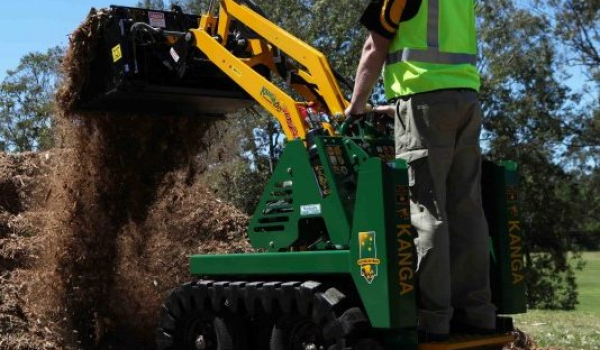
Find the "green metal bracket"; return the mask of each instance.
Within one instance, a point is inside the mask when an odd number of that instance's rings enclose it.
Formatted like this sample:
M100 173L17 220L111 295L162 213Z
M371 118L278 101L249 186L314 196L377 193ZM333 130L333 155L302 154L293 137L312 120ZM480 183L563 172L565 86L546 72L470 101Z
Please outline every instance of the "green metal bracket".
M293 252L271 253L256 253L213 255L194 255L190 257L190 271L192 275L201 276L249 276L300 275L304 276L335 275L345 275L349 274L350 255L348 250L329 250L327 251Z
M350 224L348 208L339 192L334 175L334 170L328 160L327 150L322 141L318 141L312 149L308 151L300 139L288 143L271 179L262 196L248 229L248 235L254 247L275 252L293 247L305 247L317 243L321 236L326 235L328 246L347 246ZM326 248L325 244L319 247ZM337 146L341 152L341 147Z
M489 224L492 249L491 279L493 302L498 308L498 313L504 314L526 313L526 295L525 272L523 257L523 233L521 227L518 187L519 183L517 171L517 166L515 162L507 161L497 165L490 162L484 162L482 183L483 185L484 205Z
M350 243L352 267L352 275L372 325L376 328L396 329L416 326L416 288L415 284L416 254L413 243L414 233L410 223L408 179L405 162L399 160L393 163L391 168L378 158L370 158L362 165L360 170L354 221Z

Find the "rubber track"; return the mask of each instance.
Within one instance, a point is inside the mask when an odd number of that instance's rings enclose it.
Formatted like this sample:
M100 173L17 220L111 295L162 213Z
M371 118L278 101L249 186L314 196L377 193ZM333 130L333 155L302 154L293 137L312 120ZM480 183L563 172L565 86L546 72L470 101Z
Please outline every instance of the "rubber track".
M337 289L315 281L289 281L285 282L245 281L223 281L201 280L194 283L187 283L173 290L162 306L159 328L157 330L157 345L160 350L169 350L173 349L175 331L179 319L189 312L200 311L219 313L223 311L242 317L250 317L258 313L266 314L274 319L286 315L298 314L309 318L315 323L322 327L325 339L335 340L335 345L328 350L343 350L347 348L345 341L351 334L368 326L368 320L360 308L348 304L346 296Z

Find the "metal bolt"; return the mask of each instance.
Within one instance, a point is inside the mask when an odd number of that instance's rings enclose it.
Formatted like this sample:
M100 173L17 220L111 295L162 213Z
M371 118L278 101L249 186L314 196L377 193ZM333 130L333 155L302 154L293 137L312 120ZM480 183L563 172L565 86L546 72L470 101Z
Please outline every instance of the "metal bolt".
M308 343L307 345L306 343L302 345L304 345L304 350L317 350L317 346L313 343Z
M199 335L195 341L195 343L196 349L201 350L205 350L207 347L207 345L203 335Z

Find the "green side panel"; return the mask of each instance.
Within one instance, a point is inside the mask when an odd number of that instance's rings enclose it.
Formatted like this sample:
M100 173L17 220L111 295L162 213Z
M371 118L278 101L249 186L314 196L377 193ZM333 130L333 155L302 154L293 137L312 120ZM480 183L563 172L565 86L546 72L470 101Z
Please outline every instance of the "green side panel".
M413 245L414 231L410 224L408 183L406 166L403 161L395 161L392 168L385 164L378 158L370 158L361 165L359 175L354 220L350 242L351 258L351 273L364 306L373 327L378 328L396 329L416 326L416 301L415 279L416 253Z
M319 240L323 233L320 231L326 232L328 246L343 247L347 246L350 229L350 220L338 193L332 170L327 161L326 152L319 141L309 154L302 141L294 140L287 144L272 177L265 190L248 228L248 234L253 247L264 249L274 252L286 249L292 246L309 246Z
M505 162L501 165L497 165L490 162L484 162L482 183L483 187L483 196L484 206L490 229L492 261L491 268L491 281L494 303L498 308L498 314L513 314L526 312L526 293L525 274L523 256L523 233L521 229L518 186L519 182L516 163L512 162Z
M355 198L356 169L352 167L352 162L347 152L343 146L343 138L335 137L321 137L314 140L314 144L309 151L311 158L311 165L316 177L324 208L327 208L327 214L323 216L327 225L328 237L335 246L347 248L350 232L350 224L352 220L354 202Z
M210 276L277 275L315 275L348 274L350 253L346 250L331 250L328 251L286 252L276 253L255 253L212 255L194 255L190 257L190 271L192 275Z

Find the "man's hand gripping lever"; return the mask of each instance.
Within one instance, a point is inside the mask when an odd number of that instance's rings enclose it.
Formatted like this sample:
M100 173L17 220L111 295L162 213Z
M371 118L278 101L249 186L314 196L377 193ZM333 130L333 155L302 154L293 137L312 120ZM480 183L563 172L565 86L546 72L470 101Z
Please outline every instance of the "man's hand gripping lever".
M337 133L342 136L365 136L365 126L370 123L370 129L376 129L383 133L385 133L384 129L385 125L389 125L392 120L393 122L394 112L394 105L387 105L372 107L370 105L366 107L367 112L359 114L353 114L346 112L346 118L339 128ZM381 131L379 126L382 126Z
M350 130L354 129L354 125L366 117L367 113L363 113L361 114L347 114L345 119L340 126L338 133L342 136L350 136L349 134Z

